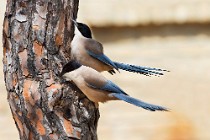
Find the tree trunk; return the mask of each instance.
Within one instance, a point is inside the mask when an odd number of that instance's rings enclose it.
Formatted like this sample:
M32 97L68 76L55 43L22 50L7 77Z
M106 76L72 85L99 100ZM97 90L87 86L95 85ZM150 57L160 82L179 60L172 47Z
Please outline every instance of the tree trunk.
M59 76L62 66L70 60L70 45L73 35L73 25L70 19L73 18L75 19L77 14L79 0L8 0L4 21L3 34L4 73L6 86L8 93L8 100L14 120L18 129L21 140L35 139L54 140L78 139L93 140L97 139L97 135L96 133L99 114L93 103L88 100L79 90L76 86L71 83L64 82Z

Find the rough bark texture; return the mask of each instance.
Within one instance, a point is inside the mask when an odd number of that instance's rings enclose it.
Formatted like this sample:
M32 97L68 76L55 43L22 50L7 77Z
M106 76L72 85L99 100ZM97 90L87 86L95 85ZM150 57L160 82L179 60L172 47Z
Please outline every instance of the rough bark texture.
M4 56L3 60L4 66L4 73L6 86L8 93L8 100L14 120L19 131L20 139L24 140L41 139L47 140L68 139L83 139L92 140L97 139L96 128L97 130L97 122L99 117L99 113L92 102L91 102L71 83L64 82L59 76L59 73L66 62L70 60L70 45L73 35L73 27L70 18L76 18L79 0L8 0L3 27L3 44Z

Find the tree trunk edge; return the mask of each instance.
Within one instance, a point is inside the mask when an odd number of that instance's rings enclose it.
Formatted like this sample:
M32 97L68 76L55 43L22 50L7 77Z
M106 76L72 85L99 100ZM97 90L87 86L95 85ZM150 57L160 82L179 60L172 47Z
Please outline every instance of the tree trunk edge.
M74 84L68 82L64 82L59 76L62 66L71 59L69 55L70 49L70 44L73 37L73 27L71 23L71 16L76 20L79 4L79 0L70 0L58 1L54 0L50 1L36 0L29 1L15 0L9 0L7 3L3 27L3 67L5 83L8 94L8 100L13 118L15 122L21 140L46 139L48 140L67 139L97 140L97 124L100 116L99 111L92 102L88 100Z

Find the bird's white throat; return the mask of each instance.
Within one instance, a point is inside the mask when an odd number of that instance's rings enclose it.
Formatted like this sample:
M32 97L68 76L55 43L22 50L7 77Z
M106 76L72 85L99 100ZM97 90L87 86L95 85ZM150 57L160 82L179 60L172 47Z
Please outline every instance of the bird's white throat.
M74 34L79 36L83 36L82 35L81 33L75 24L74 28L75 28Z

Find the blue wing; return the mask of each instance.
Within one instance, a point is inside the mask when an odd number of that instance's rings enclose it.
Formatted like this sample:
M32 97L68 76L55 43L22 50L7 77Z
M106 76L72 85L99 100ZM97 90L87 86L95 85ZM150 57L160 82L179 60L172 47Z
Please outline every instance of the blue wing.
M93 57L106 64L116 69L117 71L118 69L118 67L114 64L112 60L110 60L107 56L102 53L98 54L96 54L88 50L87 49L88 54Z
M111 92L110 95L115 97L119 99L127 102L131 104L135 105L139 107L141 107L147 110L154 111L158 110L161 111L167 111L167 109L163 107L146 103L137 99L131 97L127 94L115 84L112 82L108 80L105 85L101 86L103 87L98 87L95 85L88 83L89 86L96 89Z
M106 84L104 85L105 86L100 89L104 90L114 93L118 93L127 95L129 94L127 94L120 88L115 84L112 82L108 80Z
M138 66L127 64L120 63L116 62L113 63L118 67L118 68L126 71L139 73L147 76L155 75L156 76L162 75L164 74L161 72L166 71L168 72L169 71L155 68L146 67Z
M107 81L103 86L96 86L98 85L95 85L99 83L93 84L95 83L91 83L91 82L86 80L86 82L88 85L88 86L93 88L96 89L107 91L113 93L118 93L128 95L126 93L115 84L112 82L108 80Z
M124 94L115 93L111 93L111 95L115 97L131 104L135 105L139 107L141 107L147 110L154 111L168 111L168 109L164 107L159 106L147 103L144 102L137 99L136 99Z

